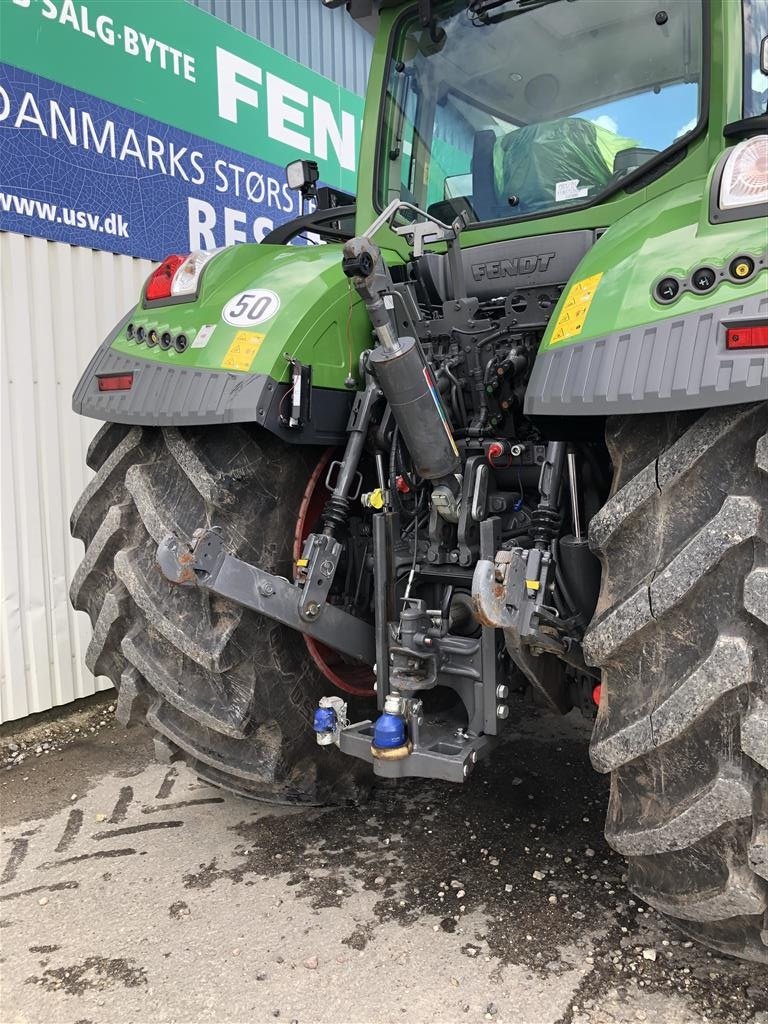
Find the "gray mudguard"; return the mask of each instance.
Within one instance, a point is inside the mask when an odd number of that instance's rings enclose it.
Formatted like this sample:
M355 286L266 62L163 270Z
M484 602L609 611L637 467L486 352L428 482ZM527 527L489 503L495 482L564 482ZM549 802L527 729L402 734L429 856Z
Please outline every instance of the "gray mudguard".
M673 411L739 404L768 399L768 349L727 350L725 343L726 327L732 324L764 323L768 322L768 295L752 295L741 301L714 306L698 314L674 317L538 355L526 392L525 413L531 416L591 416Z
M313 388L311 394L311 416L301 429L289 429L280 421L280 404L289 386L266 375L204 370L151 362L126 356L112 349L112 342L132 314L130 312L111 332L96 352L76 387L73 397L73 408L76 413L104 421L151 426L178 426L243 422L254 422L292 443L333 445L341 443L346 439L346 426L353 397L352 393L323 388ZM129 391L99 392L98 379L99 375L134 373L133 385Z

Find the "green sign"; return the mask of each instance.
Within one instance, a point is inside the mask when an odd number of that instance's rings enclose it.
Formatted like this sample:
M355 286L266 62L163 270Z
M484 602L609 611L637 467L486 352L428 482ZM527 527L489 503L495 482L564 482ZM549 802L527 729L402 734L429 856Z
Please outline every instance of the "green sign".
M182 0L89 0L85 3L68 0L0 0L0 61L118 105L129 110L279 166L304 154L318 162L321 179L354 193L363 99Z

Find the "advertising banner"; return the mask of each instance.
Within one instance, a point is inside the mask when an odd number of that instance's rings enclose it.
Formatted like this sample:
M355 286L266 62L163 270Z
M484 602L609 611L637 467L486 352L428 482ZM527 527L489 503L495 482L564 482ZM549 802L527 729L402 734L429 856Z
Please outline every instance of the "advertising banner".
M122 0L2 0L0 7L0 229L156 260L171 252L260 240L272 227L299 213L297 196L285 187L284 164L299 157L317 160L323 182L354 193L362 99L182 0L139 3Z

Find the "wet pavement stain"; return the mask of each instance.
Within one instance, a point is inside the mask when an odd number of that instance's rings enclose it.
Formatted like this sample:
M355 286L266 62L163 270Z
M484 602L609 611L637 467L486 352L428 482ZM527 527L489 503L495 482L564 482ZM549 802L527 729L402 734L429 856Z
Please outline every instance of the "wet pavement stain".
M480 766L464 787L418 781L379 785L369 803L358 807L278 809L240 800L198 784L188 769L151 766L132 777L130 798L120 773L101 781L88 799L77 798L83 819L68 805L87 789L82 780L68 783L56 818L42 826L0 898L13 946L13 997L19 1006L24 988L32 1021L72 1020L76 1012L93 1021L222 1020L220 1007L234 998L240 1011L230 1019L263 1021L270 1013L288 1022L401 1019L502 1024L606 1024L612 1022L767 1024L768 1000L765 969L705 952L625 890L623 861L601 839L608 786L589 766L585 727L540 717L513 725L493 761ZM118 831L184 812L184 827L139 830L134 856L119 856L108 864L93 858L92 822L107 821L120 801ZM41 864L64 868L71 880L34 886ZM49 860L68 825L73 834L65 859ZM19 778L15 799L27 802L26 778ZM93 956L107 951L122 961Z
M41 977L32 976L27 979L27 984L38 984L50 991L62 991L70 995L82 995L90 989L102 989L111 985L121 984L128 989L147 984L147 978L145 969L132 966L133 961L122 958L113 959L91 956L81 963L59 968L50 968L44 971Z
M592 771L584 741L565 737L548 746L524 733L499 749L495 759L482 765L465 787L414 780L380 786L366 805L247 820L231 828L238 840L228 856L216 857L183 876L183 885L192 891L224 883L250 885L285 874L287 894L308 902L314 911L343 906L349 895L361 891L376 893L371 920L357 923L343 943L362 951L381 925L392 921L405 927L426 916L434 918L433 928L462 937L461 953L470 959L497 958L501 964L516 964L547 977L587 964L590 972L572 1002L594 1001L607 992L620 1001L630 985L652 992L685 994L709 1019L746 1021L757 1011L768 1010L765 969L709 953L702 969L702 951L624 887L624 860L609 848L602 837L602 823L608 796L608 780ZM654 961L642 956L648 946L658 951ZM577 1019L570 1009L561 1022L568 1024ZM484 921L481 928L466 921Z
M186 917L190 916L190 910L188 904L183 901L177 901L169 906L169 915L172 919L181 920Z

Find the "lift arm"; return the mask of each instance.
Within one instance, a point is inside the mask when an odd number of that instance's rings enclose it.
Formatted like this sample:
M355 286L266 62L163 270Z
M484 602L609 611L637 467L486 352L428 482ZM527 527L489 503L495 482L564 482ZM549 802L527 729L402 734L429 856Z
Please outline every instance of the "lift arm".
M360 661L371 665L375 663L375 634L371 625L326 601L317 617L310 621L301 617L299 609L303 588L227 553L221 536L213 530L200 530L192 547L183 543L174 535L169 536L158 546L157 563L164 576L172 583L185 586L196 586L284 624Z

